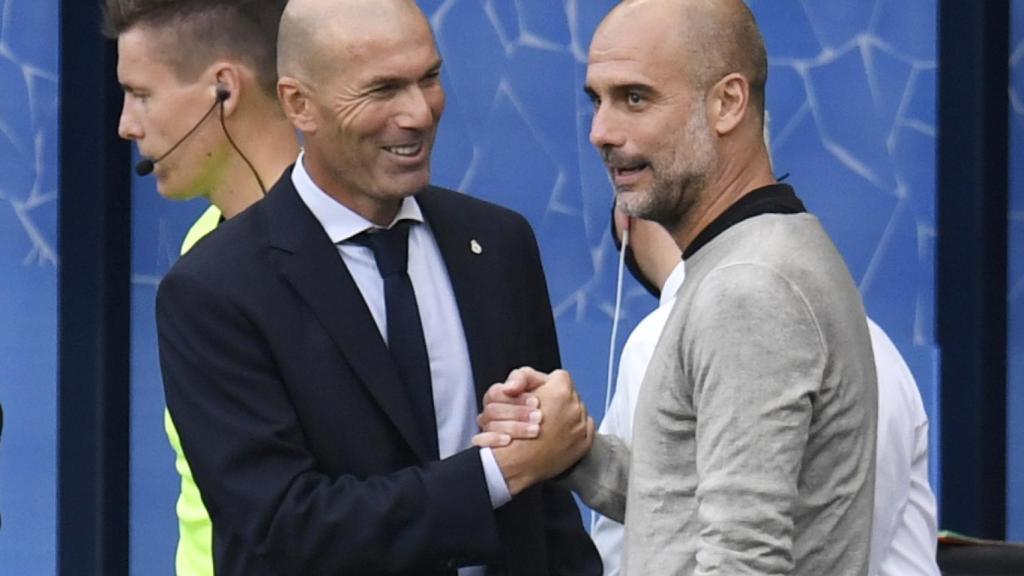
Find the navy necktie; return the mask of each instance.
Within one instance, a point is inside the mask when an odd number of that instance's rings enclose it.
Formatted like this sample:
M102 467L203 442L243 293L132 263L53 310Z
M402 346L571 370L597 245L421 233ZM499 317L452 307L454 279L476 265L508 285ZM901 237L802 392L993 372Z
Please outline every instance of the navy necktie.
M388 346L401 378L411 397L418 427L427 440L434 458L438 458L437 431L428 354L419 312L412 284L407 271L409 226L413 221L401 220L390 229L364 232L353 238L354 242L367 246L372 250L384 285L384 289Z

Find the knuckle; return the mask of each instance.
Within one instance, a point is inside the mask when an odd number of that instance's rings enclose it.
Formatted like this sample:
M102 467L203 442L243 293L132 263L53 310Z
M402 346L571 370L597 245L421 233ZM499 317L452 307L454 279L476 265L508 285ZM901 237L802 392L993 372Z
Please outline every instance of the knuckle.
M572 400L572 396L573 392L572 389L564 385L561 385L553 390L553 394L556 399L562 402L568 402Z

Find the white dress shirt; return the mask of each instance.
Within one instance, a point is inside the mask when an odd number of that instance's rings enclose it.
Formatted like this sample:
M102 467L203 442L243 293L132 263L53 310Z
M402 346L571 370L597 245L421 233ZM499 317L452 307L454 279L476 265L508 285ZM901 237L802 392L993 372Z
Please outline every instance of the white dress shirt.
M878 379L878 417L875 498L871 548L869 564L871 576L940 576L936 560L937 532L935 498L928 481L928 422L916 383L901 355L883 330L869 318L868 322ZM661 294L659 307L641 321L627 339L621 355L614 394L608 410L599 428L600 433L614 434L631 443L634 410L643 378L685 275L685 265L681 261L670 275ZM619 576L623 543L623 526L596 513L591 535L602 558L605 576Z
M883 330L868 318L878 377L878 409L875 501L869 566L871 576L940 576L936 558L937 536L936 501L929 484L928 465L928 440L929 424L915 380L900 353Z
M407 271L414 290L428 353L437 430L439 456L443 459L469 447L473 436L478 431L476 394L467 344L455 296L440 249L414 197L406 197L389 228L400 220L411 220L421 223L410 227ZM387 343L386 315L383 281L370 248L348 240L369 229L379 227L327 195L312 179L304 167L304 154L300 153L292 172L292 181L300 197L335 244L371 313L383 338ZM485 447L480 453L492 506L496 508L508 502L512 496L491 450ZM460 568L460 576L483 574L483 568Z

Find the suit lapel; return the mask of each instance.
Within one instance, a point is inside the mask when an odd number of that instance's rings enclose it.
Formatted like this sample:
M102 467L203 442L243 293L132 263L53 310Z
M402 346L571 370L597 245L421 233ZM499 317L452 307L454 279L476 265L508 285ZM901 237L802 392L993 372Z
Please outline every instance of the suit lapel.
M437 190L429 188L416 197L442 254L454 292L467 343L479 410L483 395L496 377L504 377L504 373L496 376L493 369L504 365L501 348L494 345L500 342L502 308L494 305L493 295L488 288L494 268L490 260L497 255L487 250L490 239L484 225L461 213L441 196Z
M273 260L281 274L306 303L340 350L346 361L421 460L428 460L429 449L425 439L418 433L409 396L399 377L386 345L360 292L334 245L298 195L292 183L289 170L263 202Z

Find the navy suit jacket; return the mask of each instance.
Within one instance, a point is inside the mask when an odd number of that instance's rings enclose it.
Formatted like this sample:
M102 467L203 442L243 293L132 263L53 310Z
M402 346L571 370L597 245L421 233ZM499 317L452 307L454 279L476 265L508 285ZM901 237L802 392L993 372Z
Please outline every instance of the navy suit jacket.
M295 191L288 171L263 200L221 226L179 260L161 283L156 300L160 354L167 403L212 522L215 565L217 575L454 574L457 566L487 564L489 574L536 576L548 574L600 574L600 563L569 493L549 485L534 486L495 511L491 506L478 450L472 447L440 461L426 459L426 440L416 435L412 407L377 327L337 249ZM443 254L465 331L479 401L488 386L522 364L551 370L560 364L551 309L534 236L526 220L514 212L447 190L431 187L416 196ZM484 250L478 254L469 248L473 240Z

